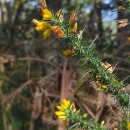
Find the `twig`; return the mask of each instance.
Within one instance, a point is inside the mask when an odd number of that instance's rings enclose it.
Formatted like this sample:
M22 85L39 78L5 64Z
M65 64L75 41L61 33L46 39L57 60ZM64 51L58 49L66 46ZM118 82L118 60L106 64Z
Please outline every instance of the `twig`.
M28 57L24 57L26 58L18 58L17 61L36 61L45 63L50 65L54 67L60 71L61 71L61 68L57 66L59 65L56 65L46 60L38 58Z
M30 84L34 82L31 80L29 80L27 81L20 86L17 88L19 89L17 89L5 98L0 104L1 105L5 103L11 99L12 98L16 96L26 87Z

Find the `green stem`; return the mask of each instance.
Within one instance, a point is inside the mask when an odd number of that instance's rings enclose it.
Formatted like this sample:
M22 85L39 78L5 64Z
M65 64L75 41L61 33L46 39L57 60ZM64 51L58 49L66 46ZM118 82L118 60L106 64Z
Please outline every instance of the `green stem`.
M101 83L109 87L108 88L106 91L108 93L112 93L120 103L122 106L127 107L128 107L129 101L129 96L125 91L121 89L123 85L122 82L118 82L116 79L117 79L115 75L107 72L107 70L101 65L102 61L99 57L96 56L96 51L93 49L92 44L88 44L87 42L82 40L83 39L78 39L78 37L77 35L69 34L68 31L68 26L65 26L65 24L58 21L59 20L53 19L54 25L58 25L64 32L65 33L65 37L62 39L66 42L65 43L66 46L75 46L76 48L76 53L77 55L80 54L80 57L79 57L82 62L84 62L88 63L89 67L94 71L90 72L94 75L99 75L101 80ZM112 82L113 78L114 80L115 78L116 82ZM68 41L70 42L66 43Z

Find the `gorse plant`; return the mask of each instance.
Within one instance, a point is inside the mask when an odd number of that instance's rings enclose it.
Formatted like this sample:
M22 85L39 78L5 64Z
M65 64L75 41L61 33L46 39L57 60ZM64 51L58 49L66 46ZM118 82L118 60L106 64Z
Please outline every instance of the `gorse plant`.
M93 47L93 43L95 40L91 43L88 43L90 42L84 40L83 35L83 30L78 30L78 24L75 20L76 14L77 13L73 12L72 13L69 20L64 20L64 16L62 12L62 9L60 10L55 14L52 13L47 7L46 1L45 0L41 0L41 5L40 10L42 14L43 18L43 19L39 21L35 19L31 21L36 25L36 29L37 31L42 33L45 40L46 39L50 37L50 35L55 35L57 40L58 39L62 40L63 51L63 55L66 57L75 57L81 61L79 62L86 63L87 65L90 69L89 73L91 76L91 80L95 81L97 86L97 91L101 91L105 93L112 93L114 96L120 103L123 107L127 108L129 104L129 94L123 89L124 87L124 81L119 81L113 72L113 67L108 63L107 62L103 63L102 59L98 57L96 52ZM71 104L69 100L63 100L63 104L60 105L62 106L57 106L58 110L56 113L57 116L62 119L63 122L72 126L70 128L74 126L80 126L87 129L98 130L103 130L105 129L103 125L103 123L99 124L96 123L92 120L82 115L80 111L77 111L74 104ZM122 129L125 130L125 129L130 130L129 116L128 119L125 120L125 124Z
M57 109L60 110L55 112L58 117L58 118L62 119L63 122L67 124L68 121L71 127L68 129L71 129L75 127L78 127L84 129L88 129L101 130L105 130L104 125L103 127L104 123L103 121L101 124L98 124L92 120L88 118L86 114L81 114L80 110L76 110L75 105L76 104L72 103L68 100L66 100L64 99L62 104L59 106L57 106Z

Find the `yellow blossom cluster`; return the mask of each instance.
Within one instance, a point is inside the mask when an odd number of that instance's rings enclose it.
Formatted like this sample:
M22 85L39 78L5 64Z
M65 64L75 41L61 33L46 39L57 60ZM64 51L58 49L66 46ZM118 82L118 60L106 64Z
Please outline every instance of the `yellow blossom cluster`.
M33 19L32 22L33 23L36 25L36 31L43 33L43 35L44 39L45 39L49 38L51 34L55 34L59 39L65 38L65 36L69 34L71 35L78 34L77 28L78 30L78 25L76 21L74 24L75 16L76 18L76 13L74 12L73 11L69 19L69 26L67 34L64 31L59 25L52 25L53 21L57 20L62 23L63 22L63 18L62 9L59 10L56 15L53 15L51 11L47 8L47 5L45 0L41 0L41 4L40 8L39 8L43 18L41 19L43 20L39 20ZM67 51L67 49L63 51L63 55L66 57L72 57L75 52L75 50L73 49L68 49ZM71 27L72 26L74 27Z
M65 123L67 122L68 116L68 112L71 111L76 112L75 104L70 102L70 100L68 100L64 99L62 104L59 106L57 106L58 111L55 112L55 113L58 117L59 118Z
M43 16L43 20L39 21L35 19L32 20L32 24L33 22L36 26L36 30L39 32L43 32L43 36L45 40L46 39L50 37L51 31L51 26L49 22L47 22L47 20L51 20L52 18L52 14L49 10L45 8L46 9L41 8L41 11Z
M99 91L109 88L107 86L100 83L100 81L96 81L96 86L97 84L96 90Z

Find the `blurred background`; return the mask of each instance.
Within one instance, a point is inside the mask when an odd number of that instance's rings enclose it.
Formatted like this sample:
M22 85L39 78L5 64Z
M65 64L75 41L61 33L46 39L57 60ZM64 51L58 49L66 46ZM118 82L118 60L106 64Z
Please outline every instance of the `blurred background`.
M118 115L124 115L118 106L116 100L114 100L112 95L106 95L96 92L94 82L88 83L88 78L85 74L89 68L80 63L74 58L70 58L68 59L63 56L60 41L56 41L52 44L53 37L44 41L42 34L36 32L35 27L31 22L33 18L40 20L42 16L39 10L40 0L1 0L0 3L0 130L56 130L58 127L58 122L55 114L56 106L63 98L68 98L75 102L77 107L87 114L89 116L99 123L104 120L107 128L113 129L122 120ZM101 58L116 67L113 73L117 75L119 81L124 79L130 75L130 27L129 23L125 26L121 28L118 28L118 21L126 19L130 20L129 6L129 2L110 0L47 0L47 6L55 12L62 8L66 22L68 19L73 10L77 13L76 21L78 21L78 30L85 30L83 35L84 39L91 43L97 35L99 35L94 43L94 47ZM125 86L124 86L127 92L130 88L130 78L125 79ZM118 9L119 6L123 6L125 9ZM115 115L115 111L119 114ZM117 122L114 122L116 118Z

